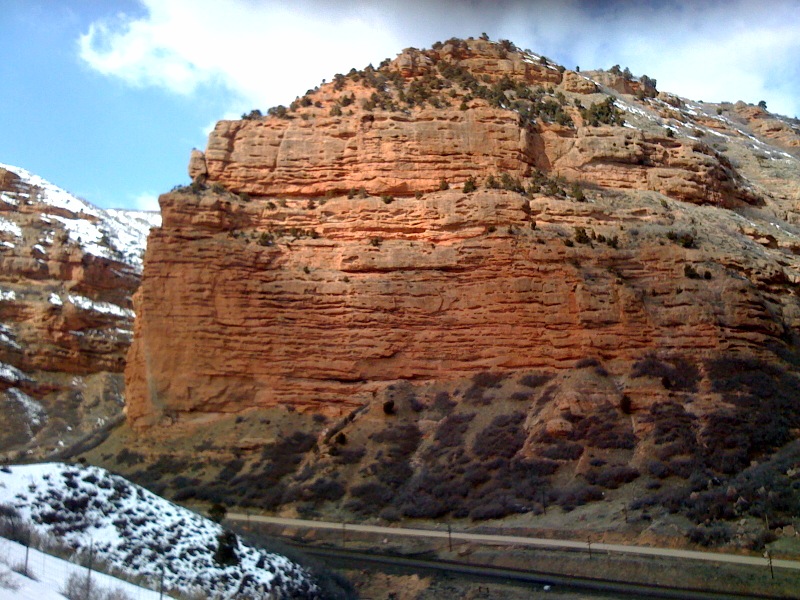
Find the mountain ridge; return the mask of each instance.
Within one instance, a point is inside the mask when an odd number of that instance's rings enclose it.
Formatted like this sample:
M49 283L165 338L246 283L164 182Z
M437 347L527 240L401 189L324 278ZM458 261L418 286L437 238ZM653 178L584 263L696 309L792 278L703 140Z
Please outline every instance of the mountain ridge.
M71 445L87 433L122 418L124 399L121 373L132 332L133 315L130 297L140 283L145 240L151 226L160 223L160 215L138 211L101 210L22 168L2 164L0 168L0 262L2 266L0 314L2 329L0 348L2 404L8 424L0 436L0 451L8 457L27 452L38 457Z

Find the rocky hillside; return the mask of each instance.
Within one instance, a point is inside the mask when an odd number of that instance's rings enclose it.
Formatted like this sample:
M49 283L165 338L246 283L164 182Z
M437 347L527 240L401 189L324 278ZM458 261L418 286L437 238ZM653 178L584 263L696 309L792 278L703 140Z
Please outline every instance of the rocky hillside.
M160 223L159 214L141 212L98 209L23 169L0 164L0 405L5 423L0 433L0 455L13 456L23 452L37 457L71 445L89 433L121 419L124 405L123 376L125 356L132 339L133 316L131 297L140 282L144 248L149 228Z
M404 51L393 60L337 76L286 106L217 124L205 152L193 151L189 167L193 184L161 196L163 226L151 235L126 376L130 425L93 456L169 493L290 512L475 519L539 513L554 502L568 510L592 500L639 497L643 503L689 510L683 499L702 493L747 515L764 510L751 483L733 481L758 464L774 484L776 515L797 499L796 477L769 457L799 436L798 359L800 252L799 124L750 105L699 103L657 91L655 80L619 71L575 73L504 41L467 39ZM125 444L137 444L137 456L118 456ZM169 475L191 466L191 476L177 482Z

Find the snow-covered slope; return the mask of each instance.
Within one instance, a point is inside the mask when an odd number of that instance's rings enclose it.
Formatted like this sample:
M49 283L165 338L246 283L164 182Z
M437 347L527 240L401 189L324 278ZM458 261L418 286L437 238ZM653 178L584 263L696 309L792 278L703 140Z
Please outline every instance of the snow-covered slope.
M34 549L29 549L27 556L29 577L12 570L25 565L26 548L20 544L0 537L0 600L64 600L64 596L61 592L65 590L71 577L77 577L79 582L83 582L87 576L87 569L78 565ZM91 574L90 589L107 594L114 594L105 597L123 600L159 600L160 596L159 592L144 588L111 576L93 570Z
M117 569L158 580L163 568L166 587L188 592L196 588L230 597L240 593L246 597L260 597L273 591L281 598L318 598L318 591L306 570L283 557L236 542L237 564L222 566L215 559L223 529L218 525L188 510L173 504L123 479L98 468L49 463L45 464L6 467L0 470L0 503L12 506L24 521L30 521L39 533L55 537L78 552L92 547L96 556Z
M59 223L67 231L70 240L80 245L85 252L101 257L124 262L140 270L146 241L150 228L160 226L161 218L159 213L110 209L104 210L76 197L46 180L19 167L0 163L0 169L5 169L19 178L19 192L3 191L0 195L0 201L18 207L22 204L34 206L38 204L47 206L41 210L40 220L45 224ZM39 244L44 251L52 242L45 227ZM0 224L0 229L6 230L14 224L4 220ZM18 238L23 236L18 227L13 232ZM10 245L15 242L6 240Z
M100 209L20 167L0 163L0 409L6 420L0 431L0 455L13 462L18 456L44 457L79 442L106 425L122 419L125 357L131 342L134 316L132 298L141 280L143 254L150 229L160 225L160 213Z

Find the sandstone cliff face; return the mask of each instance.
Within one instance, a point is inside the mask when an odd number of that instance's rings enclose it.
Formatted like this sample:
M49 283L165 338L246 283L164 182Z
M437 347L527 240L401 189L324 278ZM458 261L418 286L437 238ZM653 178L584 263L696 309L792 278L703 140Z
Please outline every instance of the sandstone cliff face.
M711 106L665 96L636 99L626 87L615 94L606 78L567 72L537 57L482 40L468 40L423 51L409 50L377 69L343 75L268 117L219 122L204 153L194 151L189 165L194 184L160 197L164 225L151 234L126 376L131 433L154 461L161 451L221 460L228 444L237 451L237 479L223 468L217 482L242 502L269 508L284 504L344 499L354 514L370 514L369 488L402 516L472 515L472 508L497 503L500 516L531 505L531 488L514 488L515 480L550 490L571 507L565 481L596 482L609 462L615 478L639 477L659 452L653 477L687 479L695 467L729 475L798 435L800 410L791 394L797 379L800 261L797 159L760 139L758 157L751 142L759 127ZM462 498L429 497L449 479ZM673 429L686 438L684 448L672 448ZM356 487L330 484L339 475Z
M122 374L125 356L131 341L133 318L130 297L139 284L144 237L150 225L150 216L98 210L18 167L2 166L0 173L0 273L0 317L2 332L0 339L0 386L6 426L0 438L0 452L10 453L25 450L37 456L69 444L105 422L119 420L124 402Z
M319 205L295 199L273 208L229 195L177 193L161 196L164 226L151 235L147 274L137 298L137 330L128 373L129 416L134 423L155 423L162 414L222 412L284 404L336 414L367 402L382 386L395 379L430 380L463 377L486 369L564 369L589 356L601 357L612 364L627 364L649 352L701 356L738 349L763 357L764 349L800 324L793 300L779 319L769 310L760 281L742 281L730 255L731 243L715 232L702 213L676 215L652 199L621 202L617 207L543 197L527 199L511 191L479 191L468 194L453 190L385 203L380 198L336 198ZM692 229L691 220L706 219L709 226L695 225L698 248L684 249L669 240L670 231ZM577 226L618 242L615 249L601 243L567 245ZM685 265L710 274L711 280L685 278ZM796 281L800 272L796 263L777 278ZM629 233L643 227L645 241ZM750 241L739 233L739 244Z

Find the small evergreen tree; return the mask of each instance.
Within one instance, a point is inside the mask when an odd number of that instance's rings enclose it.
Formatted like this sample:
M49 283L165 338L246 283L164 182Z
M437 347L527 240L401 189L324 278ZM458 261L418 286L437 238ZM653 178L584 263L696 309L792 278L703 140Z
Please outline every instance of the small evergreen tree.
M239 546L237 536L231 531L225 530L217 536L218 546L214 556L214 561L221 566L231 566L238 565L240 561L238 554L238 548Z
M227 509L223 504L219 503L215 503L209 508L208 515L210 519L217 523L221 523L226 517L227 513Z

